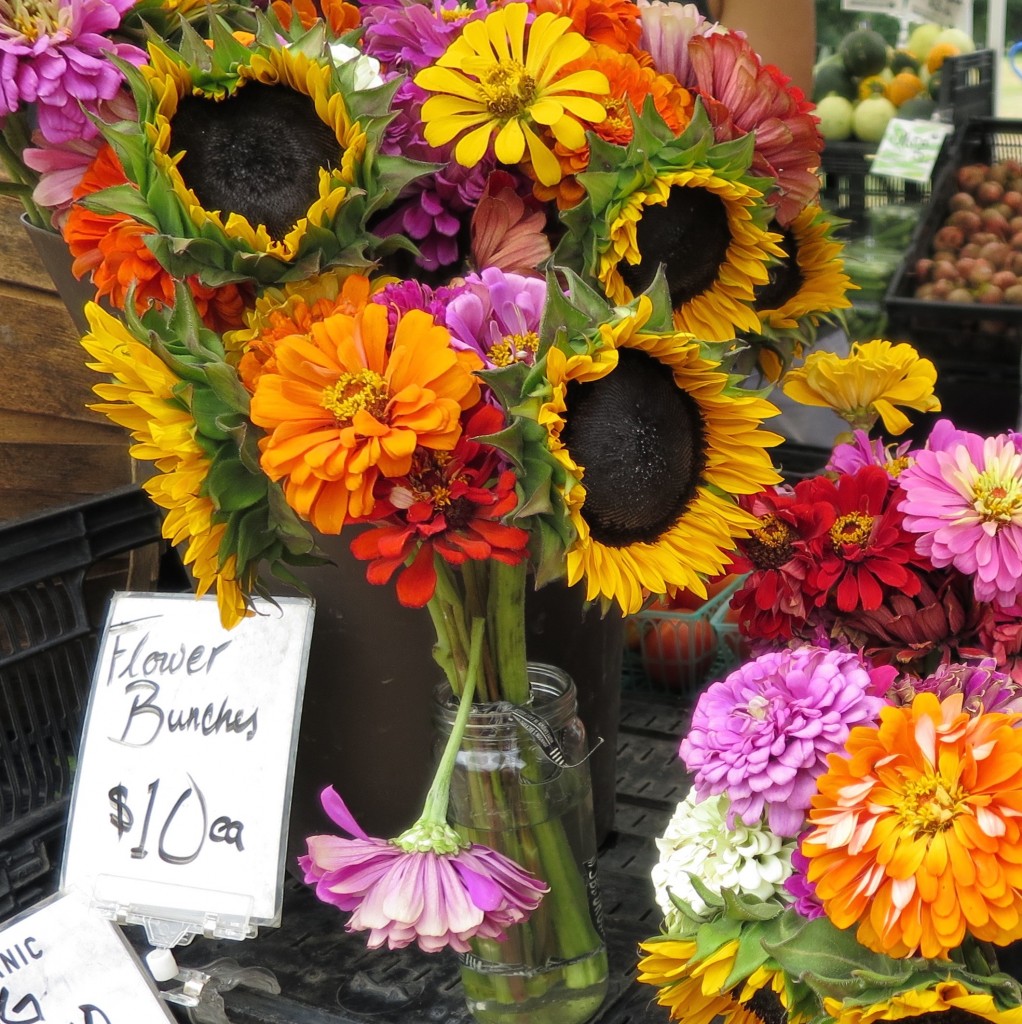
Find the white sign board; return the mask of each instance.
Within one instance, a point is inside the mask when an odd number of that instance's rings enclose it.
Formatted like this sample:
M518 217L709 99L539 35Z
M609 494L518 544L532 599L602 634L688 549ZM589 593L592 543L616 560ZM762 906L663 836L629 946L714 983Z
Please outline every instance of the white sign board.
M870 168L871 174L888 176L921 183L929 182L937 159L945 140L954 130L952 125L941 122L921 121L892 118L888 124Z
M0 1020L6 1024L35 1024L40 1021L55 1024L165 1024L174 1020L117 928L94 912L80 896L72 894L50 900L5 924L0 931Z
M972 0L842 0L841 5L842 10L886 14L907 22L920 23L933 23L967 29L971 26Z
M62 888L79 888L114 920L147 924L150 919L181 922L181 933L161 944L174 945L188 933L243 938L257 925L279 923L284 853L297 734L313 618L313 601L303 598L279 598L277 606L260 601L257 612L230 631L221 627L215 599L182 594L120 593L112 598L96 667L76 775L63 865Z
M921 23L931 22L946 26L961 28L971 25L971 8L972 0L907 0L908 13Z

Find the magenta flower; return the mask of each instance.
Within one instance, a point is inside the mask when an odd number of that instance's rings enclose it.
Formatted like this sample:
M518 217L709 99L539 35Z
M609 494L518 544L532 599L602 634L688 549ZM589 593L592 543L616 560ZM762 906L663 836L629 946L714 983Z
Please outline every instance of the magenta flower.
M448 825L422 820L393 841L368 836L356 822L336 791L330 786L321 793L322 806L333 821L354 838L322 835L308 837L308 855L298 858L307 882L315 885L318 898L352 914L345 927L349 931L369 931L368 947L398 949L416 942L424 952L436 952L448 946L461 953L470 951L469 940L475 937L503 940L506 928L526 920L549 888L504 856L484 846L464 842Z
M533 362L539 339L538 334L547 292L546 280L505 272L491 266L478 274L469 274L463 279L466 287L449 301L446 313L446 324L452 335L452 347L469 348L478 351L488 366L505 366L517 361Z
M376 58L389 70L412 71L421 69L437 61L470 20L478 20L489 13L489 5L481 2L470 9L454 0L436 0L432 3L412 2L379 2L362 5L361 22L364 28L362 48L366 54Z
M904 514L903 529L917 535L915 548L938 568L951 565L972 579L976 600L1006 606L1014 605L1022 595L1022 453L1013 436L1006 434L985 438L969 432L951 431L943 447L933 448L934 436L898 479L905 493L898 507Z
M113 41L108 35L119 27L123 14L133 6L134 0L38 0L30 6L15 0L0 0L0 119L31 104L35 109L39 131L48 142L61 143L77 138L90 139L99 133L82 108L94 113L101 101L113 99L123 82L123 74L109 58L113 55L138 66L146 62L145 52L132 45Z
M688 770L694 773L696 790L701 798L726 792L731 800L730 821L739 816L746 825L759 821L765 809L770 830L781 836L796 836L804 826L806 813L829 754L841 749L852 727L873 722L886 702L881 697L896 674L895 668L873 668L854 653L808 646L765 653L738 668L722 681L714 683L699 697L689 731L679 750Z

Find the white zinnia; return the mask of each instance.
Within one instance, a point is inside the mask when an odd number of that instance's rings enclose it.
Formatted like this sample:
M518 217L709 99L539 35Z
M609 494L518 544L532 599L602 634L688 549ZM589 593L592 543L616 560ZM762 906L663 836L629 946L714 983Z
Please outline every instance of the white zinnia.
M726 795L716 795L699 802L693 789L678 806L663 836L655 841L661 856L651 873L657 900L669 928L678 921L679 912L671 901L671 895L685 903L696 916L706 916L709 909L692 885L688 874L694 874L707 889L716 892L726 889L766 899L776 895L789 903L792 898L783 888L783 883L792 874L791 855L797 840L785 840L769 831L765 822L749 827L739 819L729 828L726 821L729 805Z
M355 75L354 82L355 88L359 91L375 88L383 85L383 81L380 71L380 62L375 58L369 57L356 48L339 42L335 42L330 45L331 55L334 63L339 66L355 60Z

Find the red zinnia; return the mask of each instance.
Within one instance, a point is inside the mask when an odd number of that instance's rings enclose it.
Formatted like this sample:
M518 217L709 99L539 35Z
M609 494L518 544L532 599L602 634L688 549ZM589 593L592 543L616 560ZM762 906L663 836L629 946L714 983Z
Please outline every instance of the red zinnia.
M805 624L814 603L815 591L807 591L807 577L810 567L806 544L826 532L833 523L834 515L832 507L804 501L794 491L771 488L739 503L759 518L761 526L747 538L738 540L739 551L731 571L749 574L742 586L731 598L731 607L736 611L741 633L760 640L789 640Z
M450 453L417 449L412 470L403 480L383 482L390 488L374 510L374 519L381 506L389 509L390 524L367 530L352 541L351 550L358 559L370 561L366 577L371 583L384 584L403 566L395 584L398 600L406 607L424 607L432 597L436 586L435 554L454 566L469 560L493 560L517 565L526 555L528 531L499 522L517 506L514 471L502 468L499 451L474 439L500 430L504 424L503 413L491 406L482 406L471 416L455 449Z
M903 516L896 507L904 495L900 488L891 488L889 474L881 467L867 466L852 474L842 474L836 482L826 477L817 477L803 482L797 489L804 500L831 506L834 512L833 525L810 544L808 549L813 562L807 577L816 594L816 605L824 605L833 590L838 612L851 612L861 608L867 611L878 609L889 595L889 588L910 596L918 595L921 585L915 567L924 568L928 565L915 551L914 537L902 527Z

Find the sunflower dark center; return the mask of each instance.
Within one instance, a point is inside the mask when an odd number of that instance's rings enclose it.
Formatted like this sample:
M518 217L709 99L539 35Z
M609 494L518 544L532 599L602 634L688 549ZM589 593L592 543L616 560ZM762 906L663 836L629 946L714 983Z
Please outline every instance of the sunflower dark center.
M777 994L770 989L760 988L755 993L744 1005L764 1024L787 1024L788 1015Z
M601 380L568 385L567 412L562 438L573 459L583 467L586 496L582 513L596 542L611 547L622 547L641 542L655 543L683 514L693 496L705 464L705 436L697 401L676 385L670 367L636 349L622 349L617 368Z
M780 308L798 293L804 282L804 277L798 263L798 246L791 229L780 229L783 239L781 245L786 255L781 261L768 267L768 283L755 287L755 310L772 310ZM775 224L774 230L778 230Z
M718 195L700 187L677 186L672 188L665 207L649 205L636 226L638 251L643 255L638 265L620 263L619 270L625 283L635 295L651 285L659 266L663 264L673 306L677 308L709 289L717 279L720 267L724 264L732 238L724 202Z
M207 210L243 215L252 225L263 224L273 238L282 240L318 197L318 169L338 166L343 152L333 130L319 118L312 98L285 87L249 82L225 99L217 101L194 95L183 96L171 125L171 153L185 152L178 166L184 180Z

